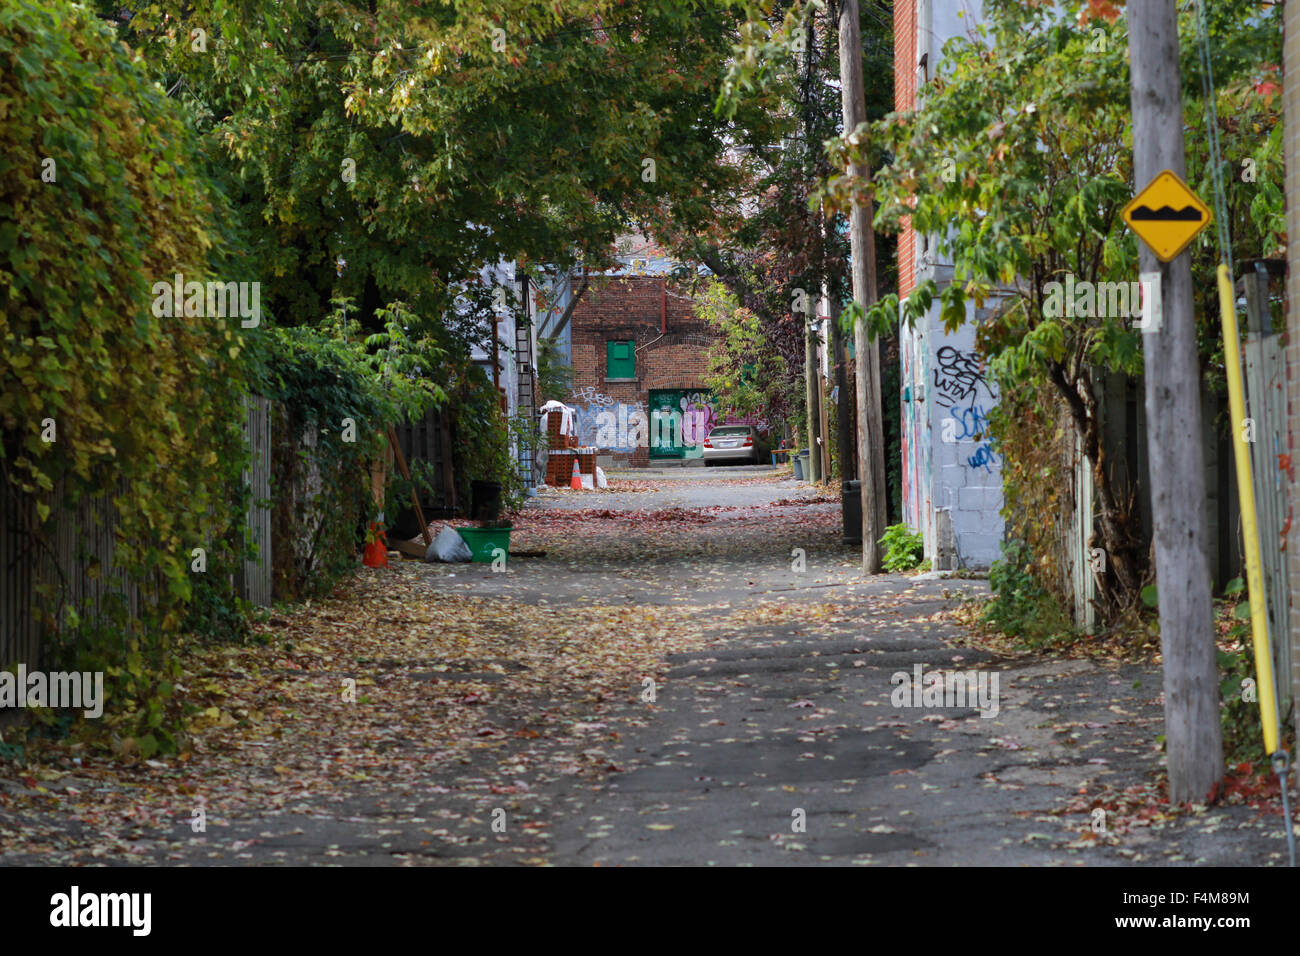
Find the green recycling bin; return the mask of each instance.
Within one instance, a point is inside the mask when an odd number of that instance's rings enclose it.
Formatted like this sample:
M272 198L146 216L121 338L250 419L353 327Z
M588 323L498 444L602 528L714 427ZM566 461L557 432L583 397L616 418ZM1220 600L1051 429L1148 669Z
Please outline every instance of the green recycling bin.
M498 528L456 527L457 531L471 551L473 562L486 563L492 562L498 547L508 556L511 527Z

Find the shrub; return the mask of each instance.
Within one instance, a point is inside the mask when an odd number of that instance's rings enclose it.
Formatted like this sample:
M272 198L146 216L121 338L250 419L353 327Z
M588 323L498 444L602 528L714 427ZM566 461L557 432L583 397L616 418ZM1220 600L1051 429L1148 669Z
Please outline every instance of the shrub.
M1253 694L1244 694L1245 681L1257 681L1251 620L1251 611L1243 579L1237 578L1225 585L1224 594L1230 600L1222 602L1217 610L1216 630L1220 636L1217 658L1221 679L1221 694L1223 702L1221 717L1225 757L1230 763L1247 762L1267 764L1267 756L1264 751L1257 685ZM1285 721L1280 728L1283 739L1289 735ZM1224 650L1224 637L1230 649ZM1235 606L1231 603L1233 599L1240 601Z
M928 563L924 560L924 541L921 533L912 531L904 524L900 523L887 528L885 533L880 539L880 544L886 549L881 563L885 570L891 572L913 570Z
M993 597L983 612L984 623L1030 646L1038 646L1074 636L1072 623L1062 607L1034 575L1031 562L1032 555L1023 542L1012 540L1003 545L1001 558L993 563L988 576Z
M79 4L28 2L0 7L0 264L0 471L0 481L37 520L26 533L42 554L73 506L93 500L110 502L115 532L109 560L141 593L135 618L65 603L67 589L46 578L36 588L38 615L45 632L43 650L55 666L107 671L105 729L144 740L143 749L172 747L177 716L170 700L170 637L180 629L192 597L191 549L224 540L241 519L242 417L248 331L234 318L185 316L185 309L155 308L154 283L253 280L232 264L235 251L221 225L234 217L211 181L179 109L118 41L113 30ZM214 579L227 569L210 560L207 575Z

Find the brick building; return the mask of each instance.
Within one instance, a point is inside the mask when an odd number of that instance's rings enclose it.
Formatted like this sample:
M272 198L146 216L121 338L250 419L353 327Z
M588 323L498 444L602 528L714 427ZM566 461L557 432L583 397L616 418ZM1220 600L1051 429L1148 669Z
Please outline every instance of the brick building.
M978 311L968 302L966 323L952 333L945 328L937 296L922 321L900 328L901 391L902 499L904 522L923 533L926 556L934 568L987 567L999 557L1003 533L1001 467L988 433L987 416L999 397L975 346L976 325L991 309ZM943 44L951 37L968 34L981 20L982 0L895 0L895 109L914 110L927 85L940 70ZM933 280L941 292L953 279L953 266L936 253L935 237L917 233L908 224L898 238L899 296L904 300L922 281Z
M716 337L705 320L695 317L693 300L667 277L675 263L652 255L633 257L628 267L594 277L572 314L572 392L568 404L577 408L580 443L597 446L606 463L646 467L652 459L666 461L699 458L699 445L716 420L705 381L708 349ZM670 416L677 411L680 424Z

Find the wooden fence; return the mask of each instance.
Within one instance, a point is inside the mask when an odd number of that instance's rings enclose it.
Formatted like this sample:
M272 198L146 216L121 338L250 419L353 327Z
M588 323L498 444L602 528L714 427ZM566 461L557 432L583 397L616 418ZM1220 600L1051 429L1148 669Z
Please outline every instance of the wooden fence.
M61 625L69 609L91 622L101 619L114 600L120 604L128 623L139 620L148 591L113 562L119 520L112 498L131 494L129 486L120 482L114 493L82 498L70 508L56 509L41 543L27 532L35 518L34 502L7 486L0 488L0 669L21 661L31 667L42 666L42 635L47 622ZM246 402L246 434L252 454L245 480L253 490L245 531L259 545L261 558L247 561L234 582L239 595L257 606L271 605L270 526L271 469L270 456L270 402L257 396ZM56 503L65 499L65 487L58 482L49 500Z
M39 542L26 531L34 517L34 503L6 489L0 513L0 668L19 662L38 667L42 659L42 636L46 622L62 624L71 609L87 621L99 620L109 609L109 602L116 602L128 622L139 619L145 597L141 587L113 562L118 520L112 494L84 498L55 517L45 541ZM60 481L51 496L52 501L62 501L65 489ZM129 489L120 484L115 494L125 494Z
M39 632L36 625L35 567L39 555L33 543L23 530L36 520L31 501L20 500L6 482L0 486L0 669L14 662L28 662L35 667L40 667Z
M110 601L120 601L130 622L138 619L148 592L113 563L118 524L112 494L84 498L73 507L54 513L42 544L25 531L35 523L34 503L0 481L0 668L22 662L33 668L41 665L43 616L55 621L70 608L91 622L104 614ZM233 582L237 594L257 607L271 606L275 565L272 528L275 511L286 508L292 516L297 501L321 493L320 469L311 451L316 441L313 429L307 428L297 447L307 458L305 469L289 488L274 487L273 423L281 418L270 400L256 395L245 400L244 432L251 459L242 477L251 493L243 533L257 548L257 557L246 560ZM431 463L435 506L448 513L455 511L457 498L452 461L451 425L448 416L431 409L422 420L397 427L399 442L408 461ZM288 552L298 552L327 514L318 514L306 507L308 529L298 529ZM57 486L51 500L62 501L64 488ZM128 496L130 488L120 484L115 495Z
M1270 275L1264 261L1256 261L1251 268L1244 268L1240 283L1246 299L1242 341L1248 427L1253 431L1249 445L1268 614L1268 629L1273 649L1279 707L1284 722L1293 709L1292 660L1290 628L1289 557L1284 545L1288 515L1286 463L1290 454L1287 413L1287 375L1281 339L1281 289L1270 289Z
M421 420L396 426L398 442L410 468L415 469L417 462L428 462L431 467L434 501L430 502L440 513L454 513L457 509L457 491L453 472L451 424L450 416L434 408L430 408Z
M251 496L246 516L247 533L258 550L258 557L244 561L242 574L237 581L237 592L242 598L259 607L269 607L272 601L271 508L271 402L264 397L252 396L246 400L245 438L250 452L250 465L243 475Z

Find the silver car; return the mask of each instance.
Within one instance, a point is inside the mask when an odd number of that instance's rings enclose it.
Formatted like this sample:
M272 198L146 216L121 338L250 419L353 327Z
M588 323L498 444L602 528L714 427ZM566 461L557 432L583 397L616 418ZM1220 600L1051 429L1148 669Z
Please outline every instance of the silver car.
M743 463L759 464L759 437L755 427L748 425L724 425L713 428L703 442L702 457L707 466L722 461L732 460Z

